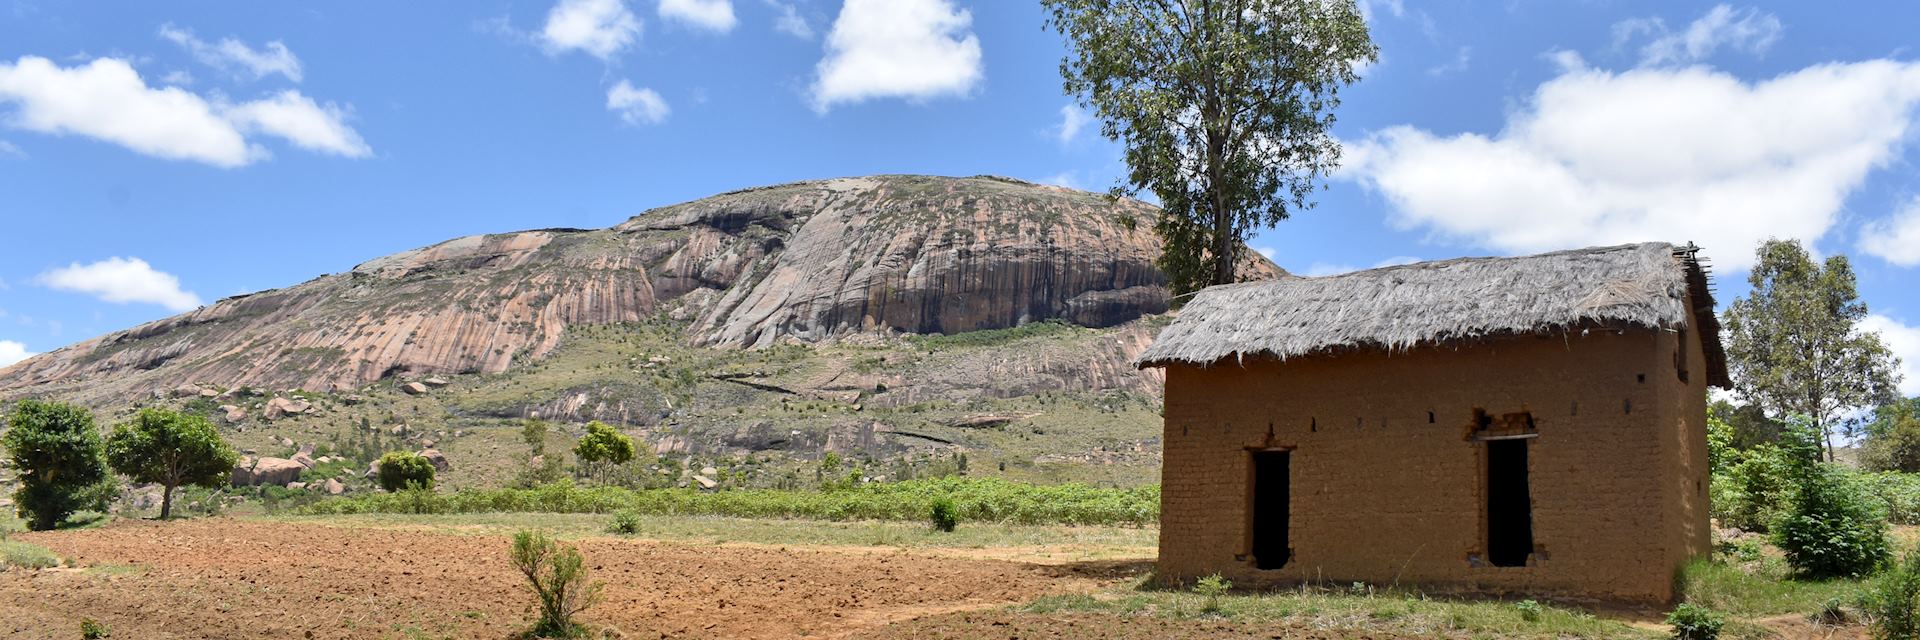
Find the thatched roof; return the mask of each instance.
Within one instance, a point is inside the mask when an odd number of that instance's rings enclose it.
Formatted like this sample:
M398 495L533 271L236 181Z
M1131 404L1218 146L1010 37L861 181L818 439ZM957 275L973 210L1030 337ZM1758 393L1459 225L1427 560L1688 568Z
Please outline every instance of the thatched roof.
M1728 386L1727 371L1705 270L1693 247L1650 243L1563 251L1516 258L1466 258L1387 267L1325 277L1296 277L1212 287L1199 293L1135 363L1143 368L1178 363L1203 366L1251 357L1289 358L1352 349L1386 349L1390 351L1509 335L1553 333L1599 327L1686 328L1692 310L1701 320L1709 384Z

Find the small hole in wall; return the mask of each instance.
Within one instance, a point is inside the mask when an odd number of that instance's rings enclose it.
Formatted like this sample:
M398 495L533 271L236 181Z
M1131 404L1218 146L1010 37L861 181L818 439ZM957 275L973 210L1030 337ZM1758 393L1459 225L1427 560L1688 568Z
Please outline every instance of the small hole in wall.
M1630 414L1632 410L1632 405L1630 399L1626 399L1623 403L1624 408L1624 412Z
M1317 432L1317 418L1310 418L1310 432Z
M1483 408L1473 408L1473 424L1475 429L1479 431L1484 431L1490 428L1492 422L1492 418Z
M1427 416L1428 420L1426 421L1430 424L1435 424L1436 420L1435 412L1431 411L1427 411Z
M1578 415L1579 410L1577 401L1573 401L1571 408L1571 415Z
M1636 378L1638 383L1645 384L1646 377L1644 373L1640 374L1637 374Z

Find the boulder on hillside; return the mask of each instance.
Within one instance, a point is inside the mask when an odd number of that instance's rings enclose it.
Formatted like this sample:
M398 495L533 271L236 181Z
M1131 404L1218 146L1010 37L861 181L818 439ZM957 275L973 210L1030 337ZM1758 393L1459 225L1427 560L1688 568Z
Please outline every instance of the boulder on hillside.
M210 389L201 389L198 394L199 397L211 399L220 397L220 392Z
M449 381L438 377L429 377L419 382L430 388L440 388L445 387L451 384Z
M240 459L230 474L230 485L235 487L246 486L254 486L252 470L256 463L255 459L249 455Z
M177 398L182 398L198 396L202 390L198 386L190 384L182 384L173 388L169 393L170 396Z
M311 403L302 399L292 399L285 397L275 397L267 402L263 410L263 416L270 421L286 415L299 415L307 413L312 409Z
M324 486L325 491L331 495L342 495L345 491L345 486L337 479L329 479Z
M224 418L228 423L237 424L245 421L247 414L243 408L235 405L223 405L218 409L224 413Z
M428 393L428 387L418 382L409 382L399 386L402 391L410 395L422 395Z
M290 459L307 469L310 469L317 465L317 461L307 454L308 453L297 453Z
M441 452L435 449L425 449L417 453L422 457L426 458L434 467L437 472L445 472L451 469L450 463L445 455Z
M289 459L268 457L259 459L252 470L251 485L266 485L285 486L290 483L298 481L301 473L307 468L298 462Z

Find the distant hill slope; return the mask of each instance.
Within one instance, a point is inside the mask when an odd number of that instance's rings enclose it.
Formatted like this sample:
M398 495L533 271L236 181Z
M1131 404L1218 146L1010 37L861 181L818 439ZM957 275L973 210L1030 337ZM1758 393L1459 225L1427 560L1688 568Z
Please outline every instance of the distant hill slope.
M345 273L326 275L295 286L225 299L191 312L79 343L0 369L0 398L50 394L99 406L121 405L184 385L348 392L381 380L429 375L500 374L548 358L575 327L639 323L664 316L676 322L689 346L756 349L790 342L811 343L870 333L954 334L1056 319L1087 327L1111 327L1168 309L1168 289L1153 263L1162 246L1152 227L1154 207L1135 201L993 177L877 176L804 182L738 191L650 211L604 230L553 229L467 237L366 262ZM1137 332L1101 352L1097 370L1107 386L1150 336ZM1244 270L1252 280L1285 273L1254 255ZM1012 367L1007 374L1049 366L1037 363Z

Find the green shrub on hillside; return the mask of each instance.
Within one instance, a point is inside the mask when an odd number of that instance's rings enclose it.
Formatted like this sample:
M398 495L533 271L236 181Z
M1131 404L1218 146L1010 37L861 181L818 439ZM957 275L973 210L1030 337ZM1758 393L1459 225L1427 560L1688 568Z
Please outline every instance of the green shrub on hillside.
M1672 637L1676 640L1716 640L1725 622L1724 618L1711 610L1689 603L1682 603L1667 616L1666 621L1673 629Z
M635 490L605 486L582 487L565 480L531 489L467 489L449 494L427 495L418 504L394 494L370 494L326 500L302 509L307 514L410 513L418 509L434 513L544 512L563 513L611 513L625 508L647 515L705 515L846 520L925 521L936 498L952 499L958 518L969 521L1041 524L1151 525L1159 518L1160 496L1158 485L1126 489L1097 488L1076 484L1045 486L1023 484L996 478L963 478L947 477L863 485L835 491L745 489L709 492L686 489Z
M932 526L935 530L943 532L952 532L957 528L958 518L956 507L952 499L947 497L938 497L931 502L929 518Z
M409 452L390 452L380 457L378 469L378 481L382 488L389 492L399 492L408 488L431 489L434 482L435 469L431 462L423 456Z

